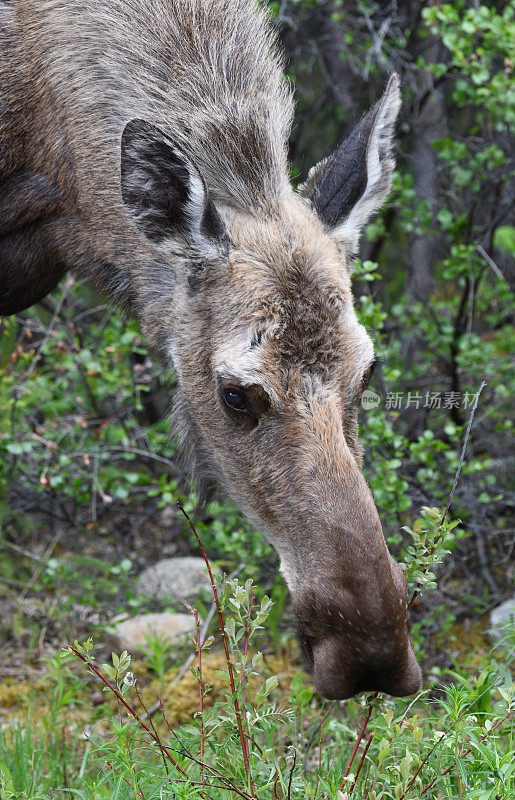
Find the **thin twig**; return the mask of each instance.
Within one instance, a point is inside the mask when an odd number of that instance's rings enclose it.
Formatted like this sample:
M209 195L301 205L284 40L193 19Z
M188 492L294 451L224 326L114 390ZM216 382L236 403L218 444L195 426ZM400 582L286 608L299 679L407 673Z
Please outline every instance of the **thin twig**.
M199 694L200 724L200 760L203 760L204 754L204 722L203 713L204 709L203 704L202 668L202 648L200 636L200 627L198 611L195 607L194 611L194 615L197 633L197 642L198 664L199 674L198 678ZM201 784L204 784L204 777L203 766L200 767L200 776Z
M24 379L25 380L32 374L41 353L41 352L53 334L53 327L61 310L64 301L67 295L69 283L69 281L67 281L64 286L61 296L57 303L49 326L46 330L43 340L40 343L36 352L35 352L29 368L25 374Z
M177 674L169 685L170 687L178 683L184 676L195 659L196 654L192 653L187 658ZM201 634L201 642L204 643L210 623L216 610L216 605L213 601L213 603L204 622ZM160 702L158 701L148 708L148 716L152 716L160 707ZM147 719L146 715L142 715L142 719Z
M454 496L461 473L466 450L474 417L477 407L480 395L483 389L488 384L484 381L482 381L481 385L475 396L474 402L471 411L465 434L463 445L457 470L455 476L454 481L442 519L440 524L443 525L450 507L452 500Z
M188 657L177 674L169 685L172 686L179 682L184 676L193 662L195 657L195 653L191 653ZM216 610L216 604L214 600L206 617L201 630L201 641L203 645L206 639L210 623ZM244 569L246 565L245 563L241 563L229 576L229 580L235 577ZM160 702L158 701L148 708L148 715L153 715L160 707ZM143 720L147 719L146 715L142 715Z
M483 389L487 384L483 381L475 396L466 430L458 466L456 471L452 488L439 525L440 529L442 529L457 487L463 464L466 450L475 413L477 408L479 397ZM437 545L444 534L445 533L441 530L439 535L435 539L433 544L429 551L430 556L434 554ZM411 609L415 600L420 594L420 589L415 589L408 604L408 610Z
M470 709L480 698L488 692L495 686L495 682L490 685L478 695L472 703L470 703L441 735L437 740L427 755L420 763L412 778L406 787L403 793L398 800L402 800L415 781L418 775L434 751L443 740Z
M399 733L411 709L420 699L423 695L428 693L430 689L424 691L419 693L411 702L406 709L402 717L398 726ZM379 772L379 763L376 761L375 768L375 774L371 782L370 786L368 786L368 774L367 772L366 784L363 793L365 800L368 800L370 794L377 780ZM395 732L389 737L388 743L391 746L395 736Z
M251 595L249 606L249 610L247 622L246 626L244 648L245 666L245 670L247 666L247 656L248 652L249 638L251 619L251 615L254 598L254 589ZM244 703L246 700L247 677L245 672L244 677L243 695Z
M297 755L297 753L295 749L294 751L294 757L292 766L290 772L289 776L288 791L287 796L288 800L291 800L291 790L293 777L293 773L296 765Z
M319 744L318 753L318 771L316 787L315 786L314 800L316 800L319 786L321 778L322 758L322 744L323 730L323 726L327 718L327 714L323 720L320 726Z
M372 732L369 736L368 740L363 751L355 776L353 783L349 791L349 796L353 793L356 783L364 762L367 753L375 734Z
M10 549L24 556L25 557L38 562L39 563L45 565L45 560L41 557L34 554L15 544L4 539L0 543L0 547L5 547Z
M165 753L164 755L162 744L158 733L155 727L151 718L148 714L148 711L140 695L136 681L134 683L134 687L137 697L147 716L160 748L161 753L165 770L168 776L168 768Z
M218 788L223 789L226 791L232 791L246 800L255 800L252 796L239 789L231 787L227 785L205 784L204 788L209 789ZM187 782L191 785L196 786L200 786L200 781L196 781L192 779L189 780L176 778L168 778L169 782L179 783L180 782L186 783ZM206 795L201 795L204 797Z
M181 741L176 732L171 726L169 721L166 715L162 701L161 693L159 693L159 700L163 718L170 732L175 738L182 749L181 755L185 755L184 754L193 760L195 760L195 758L191 752L182 741Z
M59 542L63 535L63 530L61 527L57 532L47 548L42 558L42 562L39 567L37 567L28 583L23 586L23 591L21 595L22 599L26 597L29 592L38 580L41 574L46 567L52 555L55 548Z
M90 661L73 646L70 644L69 649L72 653L86 664L89 668L109 689L124 706L130 714L155 742L159 745L158 739L151 729L148 727L137 713L125 699L119 690L104 677L94 664ZM180 767L169 751L167 747L161 744L162 750L166 755L170 762L186 777L188 777L187 773Z
M245 633L244 650L244 660L245 658L243 681L243 702L246 703L248 678L247 677L247 660L248 650L252 608L254 599L254 589L252 592L249 604L249 610ZM250 744L251 740L248 721L246 717L246 730L249 735L246 738L246 745L250 761ZM245 708L244 713L246 714Z
M476 251L481 255L499 279L506 283L506 279L497 265L480 244L476 244L475 247Z
M139 455L162 463L172 468L175 473L177 469L177 465L169 459L152 452L133 447L112 445L102 448L106 451L126 453L130 454Z
M207 763L202 764L203 768L209 770L219 779L226 782L225 788L239 795L247 800L254 800L249 794L235 786L230 779L226 777L223 773ZM201 762L197 759L178 737L177 734L172 728L168 720L162 704L161 702L161 710L166 724L170 732L175 738L183 749L184 752L179 754L185 755L200 766ZM175 752L179 752L172 748L171 749Z
M500 720L478 740L478 744L479 744L491 735L492 732L511 716L513 712L511 710ZM439 777L443 777L453 769L454 765L453 763L450 767L446 768L443 772L438 775L428 784L424 788L421 792L420 797L422 797L434 784ZM473 748L474 747L470 747L469 749L460 755L461 760L466 757L472 752ZM404 796L403 793L401 800Z
M363 718L363 722L354 746L346 765L340 786L340 790L343 790L345 779L348 775L360 744L362 740L371 717L373 705L370 702L367 714ZM379 692L375 692L373 696L373 701L378 697Z
M123 776L121 772L114 767L109 761L106 761L107 766L123 779L123 780L131 789L135 788L133 784L132 784ZM137 786L136 789L137 793L143 800L146 800L141 790Z
M327 719L333 710L336 705L338 701L334 699L330 704L323 717L321 721L319 721L322 716L324 710L323 706L319 713L312 732L304 750L305 756L304 766L306 766L306 759L310 748L317 734L323 727Z
M469 263L468 268L468 286L469 290L468 295L467 318L467 322L466 331L469 335L471 333L473 324L474 307L475 282L471 268Z
M219 601L217 589L213 576L209 560L205 551L201 540L191 520L180 502L181 501L177 501L177 505L182 512L196 538L207 566L208 572L217 609L221 634L225 655L233 701L244 762L245 769L249 782L250 792L254 794L249 760L241 716L240 708L235 685L233 668L226 637L224 621Z

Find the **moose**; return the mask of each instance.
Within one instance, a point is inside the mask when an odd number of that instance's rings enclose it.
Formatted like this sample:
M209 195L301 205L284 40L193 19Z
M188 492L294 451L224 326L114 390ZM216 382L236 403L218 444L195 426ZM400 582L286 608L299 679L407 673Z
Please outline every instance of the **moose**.
M287 148L293 113L293 92L283 76L282 56L266 9L248 0L0 0L0 315L15 314L45 297L69 270L137 319L149 342L179 377L172 419L186 453L189 475L205 497L219 486L273 543L291 594L300 639L318 691L327 698L342 699L370 689L401 697L416 692L422 679L409 634L406 578L388 551L373 498L361 471L361 450L358 438L358 406L374 365L373 345L354 311L350 275L363 226L388 195L394 164L392 146L400 99L399 77L391 75L383 95L334 154L312 168L299 191L290 184Z

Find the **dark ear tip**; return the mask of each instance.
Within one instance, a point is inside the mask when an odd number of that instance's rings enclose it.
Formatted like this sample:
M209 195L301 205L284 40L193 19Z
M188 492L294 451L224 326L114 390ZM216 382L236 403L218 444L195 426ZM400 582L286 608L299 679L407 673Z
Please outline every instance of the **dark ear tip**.
M148 134L153 130L157 130L152 124L145 120L136 118L130 120L126 123L121 136L122 145L125 145L130 142L133 138L144 134Z

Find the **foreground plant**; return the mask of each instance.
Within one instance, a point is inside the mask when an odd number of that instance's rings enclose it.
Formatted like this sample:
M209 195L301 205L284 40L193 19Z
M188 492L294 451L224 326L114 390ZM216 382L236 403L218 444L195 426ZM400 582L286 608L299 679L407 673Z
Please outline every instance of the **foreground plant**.
M114 784L124 792L119 797L205 798L286 799L349 800L350 796L364 800L413 800L420 797L466 797L472 800L507 800L511 795L515 771L511 762L512 726L509 722L515 701L515 690L507 666L493 660L476 679L457 675L457 684L440 688L441 699L428 701L423 694L411 701L386 699L373 694L361 701L362 720L353 744L352 717L334 715L335 703L312 726L309 714L304 729L298 729L298 713L312 703L312 692L305 692L297 674L290 689L297 714L272 699L279 680L275 675L265 678L261 675L262 655L253 651L254 638L265 625L272 603L266 596L258 603L251 580L242 584L235 579L215 581L201 541L197 538L210 573L226 667L216 672L226 686L211 709L203 703L209 688L204 678L204 655L214 639L202 640L198 612L193 608L196 623L194 675L199 691L199 712L189 724L175 730L167 720L165 702L160 698L161 714L168 732L161 735L142 701L131 668L131 658L126 652L112 657L112 664L97 665L92 652L92 640L69 647L65 654L78 657L117 700L121 716L112 726L114 736L107 742L90 735L91 756L107 772L77 793L84 798L109 796L98 792ZM455 523L446 523L443 515L432 508L422 512L427 530L421 529L420 565L416 546L406 551L407 569L417 593L433 584L430 568L444 555L446 537L452 537ZM318 739L318 757L313 760L313 742ZM292 741L299 745L299 753L291 748Z
M106 743L94 741L94 755L141 798L149 781L154 789L158 786L163 798L187 790L189 798L193 789L202 797L210 789L224 790L230 795L248 798L263 796L263 792L278 791L278 786L291 787L292 776L286 765L278 760L273 741L274 728L289 724L291 709L278 706L269 697L278 684L276 675L264 679L258 671L264 660L260 652L250 655L249 646L258 631L262 629L272 604L267 596L256 602L251 580L242 585L236 580L226 580L217 587L209 567L226 662L225 668L217 672L227 686L213 708L204 711L203 700L208 688L204 683L202 656L213 640L201 641L198 611L193 611L197 624L195 644L197 664L191 668L199 686L199 713L192 723L175 732L167 721L165 704L161 701L161 712L170 734L165 740L158 732L141 700L135 679L130 670L132 658L125 652L119 656L113 653L111 664L96 664L92 640L70 646L63 656L73 655L88 665L90 671L117 700L121 713L120 722L114 724L115 737ZM145 764L140 763L135 744L141 732L146 736ZM164 776L156 772L160 760ZM249 692L249 682L252 678L252 701Z

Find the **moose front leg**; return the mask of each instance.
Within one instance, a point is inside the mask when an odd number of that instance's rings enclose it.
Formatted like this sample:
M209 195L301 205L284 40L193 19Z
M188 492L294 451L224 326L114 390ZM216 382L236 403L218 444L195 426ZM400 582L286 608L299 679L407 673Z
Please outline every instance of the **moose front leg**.
M59 190L49 182L45 176L29 171L16 174L12 179L0 186L0 315L7 315L19 312L42 299L53 290L66 271L64 265L52 254L48 252L45 225L59 214Z

